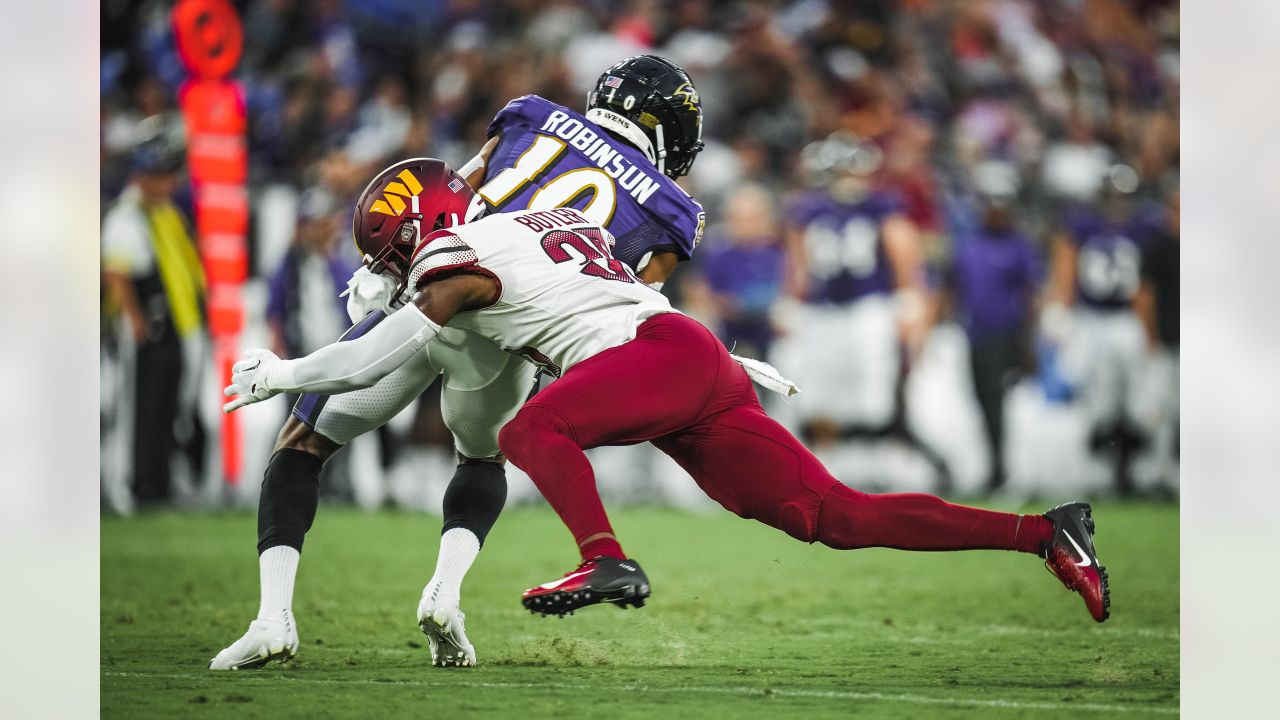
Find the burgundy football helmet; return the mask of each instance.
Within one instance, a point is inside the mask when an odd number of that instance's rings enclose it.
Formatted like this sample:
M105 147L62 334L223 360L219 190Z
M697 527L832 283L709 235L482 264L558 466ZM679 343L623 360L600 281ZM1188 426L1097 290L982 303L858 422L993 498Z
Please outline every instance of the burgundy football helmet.
M403 290L412 256L423 237L437 230L463 224L483 206L465 180L441 160L430 158L414 158L401 161L380 172L368 185L358 199L353 220L353 235L358 250L371 271L389 275L398 281Z

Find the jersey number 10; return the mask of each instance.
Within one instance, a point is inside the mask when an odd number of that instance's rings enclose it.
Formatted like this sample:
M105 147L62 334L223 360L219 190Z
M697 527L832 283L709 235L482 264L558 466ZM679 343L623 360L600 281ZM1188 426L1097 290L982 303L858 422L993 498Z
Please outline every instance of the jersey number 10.
M616 209L617 191L612 177L602 170L595 168L577 168L565 172L547 181L530 197L526 209L546 210L569 206L589 194L591 199L581 211L586 218L601 225L608 225ZM495 208L504 209L506 203L531 183L560 157L567 147L563 140L539 134L530 147L521 154L513 166L503 170L480 188L479 193Z

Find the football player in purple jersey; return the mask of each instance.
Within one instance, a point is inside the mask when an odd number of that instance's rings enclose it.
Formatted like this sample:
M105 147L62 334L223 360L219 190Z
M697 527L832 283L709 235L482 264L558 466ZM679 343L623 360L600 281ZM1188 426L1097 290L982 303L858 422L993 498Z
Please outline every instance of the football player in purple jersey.
M775 343L772 364L785 370L800 387L839 388L840 392L802 393L779 416L810 442L828 446L842 439L896 435L915 447L937 472L940 482L947 482L947 471L941 459L907 430L901 403L902 347L914 356L927 334L929 314L919 235L897 194L876 188L872 179L882 164L879 148L841 131L804 149L804 164L821 186L794 199L787 211L786 247L788 258L787 295L778 323L787 333Z
M1131 465L1134 456L1143 446L1147 432L1139 413L1145 384L1140 381L1146 358L1146 340L1142 325L1133 307L1141 282L1141 262L1144 249L1160 222L1111 183L1099 209L1083 207L1070 209L1053 240L1047 302L1040 321L1043 334L1062 348L1064 370L1079 388L1079 397L1091 427L1090 446L1094 452L1112 456L1116 489L1124 495L1132 491Z
M385 249L408 257L420 237L491 212L574 207L618 238L612 253L646 283L659 288L680 260L687 260L701 239L704 223L703 209L674 182L688 172L702 147L702 104L690 78L680 67L660 57L645 55L625 59L604 72L589 95L585 114L532 95L513 100L495 116L480 154L444 183L460 197L464 182L477 190L478 197L428 217L420 214L416 197L429 178L409 174L387 188L368 214L401 235ZM459 464L443 498L444 525L435 575L426 585L418 610L419 626L428 637L434 665L474 666L475 650L466 637L460 605L461 583L506 500L505 461L496 443L499 429L515 414L533 386L535 367L487 341L456 330L442 334L401 368L372 387L335 396L302 395L279 434L263 483L259 504L260 609L246 634L211 660L211 669L254 667L295 655L299 643L291 606L300 549L318 508L318 477L324 461L350 440L383 424L420 395L443 372L442 413L455 441ZM348 309L355 324L342 339L360 338L407 299L403 278L394 278L394 256L370 258L350 283Z

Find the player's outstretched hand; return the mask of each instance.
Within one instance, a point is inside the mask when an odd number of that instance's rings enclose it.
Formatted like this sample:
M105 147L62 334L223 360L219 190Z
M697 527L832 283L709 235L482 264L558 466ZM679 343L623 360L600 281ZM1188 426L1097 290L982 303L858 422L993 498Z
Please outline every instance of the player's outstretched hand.
M224 413L229 413L243 406L267 399L276 394L267 384L266 379L273 366L281 362L280 358L267 349L249 349L242 354L242 358L233 365L231 384L224 389L224 397L239 396L223 406Z

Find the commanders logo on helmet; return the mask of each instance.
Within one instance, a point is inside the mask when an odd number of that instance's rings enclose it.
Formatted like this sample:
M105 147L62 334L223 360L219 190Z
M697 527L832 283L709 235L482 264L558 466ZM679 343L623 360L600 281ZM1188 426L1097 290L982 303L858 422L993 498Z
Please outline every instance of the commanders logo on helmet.
M467 220L474 196L469 186L443 161L430 158L412 158L395 164L379 173L369 184L358 199L353 220L353 235L357 248L372 272L389 274L403 284L407 276L410 259L423 237L437 230L461 224Z

